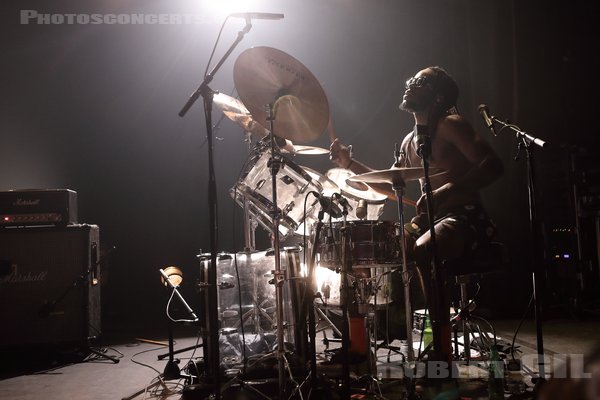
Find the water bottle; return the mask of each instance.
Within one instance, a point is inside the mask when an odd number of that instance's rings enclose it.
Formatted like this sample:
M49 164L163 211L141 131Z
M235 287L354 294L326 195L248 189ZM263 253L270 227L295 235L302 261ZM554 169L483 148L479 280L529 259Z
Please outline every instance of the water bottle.
M490 353L489 367L488 386L488 394L490 400L499 400L504 399L504 369L499 357L498 352L495 346L492 346Z
M423 333L423 343L425 349L426 347L432 343L433 339L432 329L430 320L428 314L426 317L425 323L425 327Z

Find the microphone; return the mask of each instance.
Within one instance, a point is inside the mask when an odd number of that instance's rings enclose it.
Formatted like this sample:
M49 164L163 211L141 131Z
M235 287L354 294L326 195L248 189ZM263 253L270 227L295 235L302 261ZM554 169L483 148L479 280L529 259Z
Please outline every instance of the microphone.
M428 159L431 153L431 143L429 134L426 132L423 134L422 132L421 134L417 133L416 138L417 155L422 159Z
M485 123L487 127L491 131L494 136L498 136L493 125L494 119L494 117L490 115L490 112L488 106L484 104L480 104L478 107L478 110Z
M401 151L399 146L397 142L395 144L394 157L395 161L393 167L398 168L402 167L401 166L400 159L401 155Z
M368 202L364 199L360 199L358 202L356 209L356 217L362 220L362 219L366 218L367 214Z
M326 212L332 216L330 217L336 218L340 218L343 216L342 212L336 203L334 202L332 197L326 196L314 191L310 192L317 198L324 212Z
M243 18L247 20L254 19L260 19L277 20L282 19L284 18L284 14L276 13L262 13L252 12L249 12L245 13L233 13L229 15L230 17L237 18Z

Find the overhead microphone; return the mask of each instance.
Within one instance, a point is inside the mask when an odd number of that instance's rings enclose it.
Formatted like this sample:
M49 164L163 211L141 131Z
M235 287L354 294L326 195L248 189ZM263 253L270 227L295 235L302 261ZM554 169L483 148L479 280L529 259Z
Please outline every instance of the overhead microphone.
M277 20L282 19L284 18L284 14L278 13L266 13L252 12L249 12L245 13L233 13L229 15L230 17L237 18L243 18L248 20L253 19L260 19Z
M491 131L494 136L497 136L497 133L495 129L493 124L494 120L494 117L490 115L490 112L488 106L484 104L480 104L478 107L478 110L484 121L487 127Z

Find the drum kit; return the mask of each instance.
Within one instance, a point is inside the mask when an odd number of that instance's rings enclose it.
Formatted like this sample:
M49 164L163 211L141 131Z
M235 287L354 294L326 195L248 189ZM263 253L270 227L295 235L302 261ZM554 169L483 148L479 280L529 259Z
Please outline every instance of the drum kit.
M307 145L321 136L329 123L329 108L326 96L317 79L302 63L282 51L268 47L254 47L241 52L234 65L234 81L240 100L217 92L213 97L214 103L226 117L237 124L256 143L249 147L249 155L239 179L230 190L231 196L244 211L245 252L233 254L219 254L216 263L219 326L221 330L220 363L231 371L247 362L247 353L273 352L278 360L279 386L284 386L285 374L289 367L284 344L291 344L301 364L310 368L310 379L317 380L315 346L315 311L317 298L329 306L338 306L343 310L342 335L342 356L357 348L355 338L363 335L369 341L362 349L366 357L371 357L370 321L377 306L390 303L390 272L398 270L408 277L403 225L402 192L405 182L421 179L422 168L396 168L356 175L345 169L333 168L323 174L295 163L290 156L328 154L328 150ZM375 191L367 183L391 183L398 198L400 222L380 221L387 197ZM254 232L258 224L271 234L273 250L258 252L255 247ZM300 247L280 249L280 241L297 237L305 243L304 254L310 254L308 265L300 263ZM203 275L208 276L211 260L211 253L200 256ZM342 362L343 389L348 387L348 362ZM357 332L346 322L353 319L362 321ZM254 335L252 341L259 344L252 349L244 335ZM412 324L407 320L407 340L411 340ZM410 304L407 300L407 319L411 319ZM406 358L413 360L411 345ZM406 281L404 298L409 299ZM319 319L327 318L321 309ZM271 332L276 326L276 338Z

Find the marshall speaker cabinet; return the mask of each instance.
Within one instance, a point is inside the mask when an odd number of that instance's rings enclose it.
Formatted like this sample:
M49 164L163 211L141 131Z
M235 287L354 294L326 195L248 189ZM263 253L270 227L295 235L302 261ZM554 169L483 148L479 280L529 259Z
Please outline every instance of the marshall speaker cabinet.
M100 334L100 272L98 263L99 257L99 228L94 225L81 224L62 227L34 227L0 228L0 346L11 345L81 342Z

